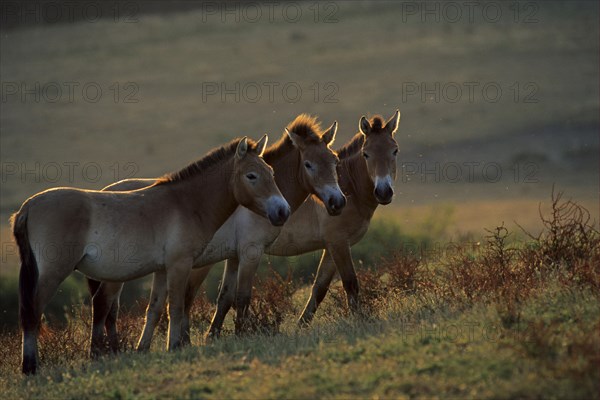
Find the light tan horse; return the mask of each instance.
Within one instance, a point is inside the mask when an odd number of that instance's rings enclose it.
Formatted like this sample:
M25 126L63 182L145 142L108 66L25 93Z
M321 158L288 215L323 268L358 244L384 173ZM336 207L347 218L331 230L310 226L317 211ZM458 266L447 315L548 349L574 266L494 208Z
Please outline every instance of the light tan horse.
M275 184L272 168L260 157L266 146L266 135L257 144L245 138L234 140L180 171L166 176L148 188L129 192L107 192L62 188L47 190L29 198L12 218L14 236L19 247L22 264L19 277L20 317L23 334L22 369L24 373L35 373L37 368L37 339L39 332L41 314L61 282L75 269L97 280L126 281L159 271L165 271L169 296L169 350L181 345L181 323L184 305L184 293L190 270L216 231L240 204L270 219L273 224L282 225L289 215L289 206Z
M265 151L264 158L275 170L275 181L294 212L312 192L325 204L328 214L335 215L341 212L346 200L337 182L336 164L340 161L329 146L333 143L337 128L336 122L324 133L315 118L300 114L288 127L280 140ZM239 297L246 296L249 300L252 287L252 278L256 270L265 247L271 244L279 234L280 228L273 227L263 218L243 207L239 207L217 232L203 254L198 258L194 268L193 282L189 285L190 291L186 292L186 304L190 305L198 287L210 269L216 262L227 259L229 273L236 274L238 264L250 275L239 288ZM98 289L98 282L90 281L89 285L93 298L93 307L92 354L102 351L103 337L103 327L106 328L109 344L114 352L118 343L116 324L118 312L118 299L122 285L115 283L102 283ZM146 322L138 346L138 350L147 350L151 343L153 332L162 312L166 297L164 273L155 273L153 287L146 315ZM108 186L107 190L132 190L152 184L154 179L130 179ZM189 343L189 306L184 321L184 342ZM238 313L241 322L244 315Z
M398 151L398 145L394 138L400 119L400 111L396 112L386 124L381 116L375 116L369 121L364 117L360 118L359 126L360 130L348 144L337 152L341 162L338 168L340 185L347 197L347 204L339 217L330 217L320 202L311 197L294 213L283 227L277 239L266 249L265 254L281 256L293 256L320 249L324 249L312 289L310 298L306 305L299 322L303 324L310 322L319 304L323 299L337 268L340 274L347 296L349 306L354 312L359 308L358 297L359 287L351 254L351 246L360 241L365 234L375 210L379 204L385 205L391 203L394 193L392 184L396 176L396 158ZM224 316L234 303L235 297L228 295L228 291L235 291L235 286L248 278L248 272L240 269L237 274L230 272L232 266L228 263L225 268L224 277L218 299L216 315ZM213 320L209 329L209 334L217 335L220 331L223 319ZM198 271L194 271L188 285L187 292L194 292L190 285L201 285ZM187 303L194 299L186 298Z

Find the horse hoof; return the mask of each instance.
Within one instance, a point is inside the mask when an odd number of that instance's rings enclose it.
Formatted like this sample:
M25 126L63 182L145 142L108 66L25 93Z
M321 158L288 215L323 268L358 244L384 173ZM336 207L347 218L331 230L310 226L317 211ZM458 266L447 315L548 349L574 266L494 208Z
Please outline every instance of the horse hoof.
M27 358L23 360L22 369L22 373L26 375L32 375L36 374L37 370L37 364L35 359L27 359Z

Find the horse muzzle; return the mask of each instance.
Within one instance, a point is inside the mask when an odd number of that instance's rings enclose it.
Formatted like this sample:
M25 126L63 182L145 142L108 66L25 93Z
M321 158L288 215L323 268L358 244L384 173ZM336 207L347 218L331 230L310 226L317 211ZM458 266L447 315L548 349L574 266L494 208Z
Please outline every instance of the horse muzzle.
M346 198L341 192L337 195L331 195L325 204L327 211L329 215L334 216L340 215L342 211L346 204Z
M271 224L275 226L282 226L288 219L291 214L290 205L281 197L277 196L273 196L268 199L267 204L267 216Z
M383 179L376 178L375 188L373 193L375 198L379 204L384 205L390 204L392 200L394 195L394 191L391 185L391 178L387 177Z

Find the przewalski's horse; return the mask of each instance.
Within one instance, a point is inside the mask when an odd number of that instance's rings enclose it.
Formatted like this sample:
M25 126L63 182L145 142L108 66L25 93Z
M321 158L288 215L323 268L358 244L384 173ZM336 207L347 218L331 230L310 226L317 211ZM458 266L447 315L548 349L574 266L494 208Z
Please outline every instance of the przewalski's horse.
M347 297L349 307L355 312L358 308L358 296L359 288L351 254L351 246L360 241L365 234L375 210L379 204L385 205L391 203L394 193L392 184L396 176L396 158L398 151L398 145L394 138L400 119L400 111L396 112L386 124L381 116L375 116L369 121L364 117L360 118L359 126L360 130L348 144L338 151L338 155L341 160L338 169L340 185L347 197L347 204L340 216L334 218L328 215L321 204L311 197L292 215L281 231L277 239L266 249L265 254L280 256L293 256L320 249L324 249L309 299L298 323L305 324L310 322L318 306L326 294L330 283L337 269L340 274ZM236 265L225 265L224 277L218 299L216 315L224 316L234 303L234 298L225 294L237 285L244 282L253 271L244 271L240 269L237 274L229 270ZM208 333L217 334L221 329L223 318L213 320ZM188 294L196 291L190 285L200 285L202 281L195 276L188 283ZM186 297L186 303L194 300Z
M325 206L328 214L336 215L341 212L346 200L337 182L336 166L339 161L336 154L328 147L333 143L337 128L336 122L324 134L315 118L300 114L287 128L281 139L264 152L264 159L274 168L276 181L293 212L299 207L311 193L317 196ZM189 342L189 310L197 289L215 263L227 259L228 273L235 276L239 264L250 274L250 279L245 279L245 283L239 286L239 296L246 299L246 308L250 297L252 285L252 278L257 268L265 247L273 242L281 229L272 227L261 217L240 206L217 232L203 254L196 262L186 294L186 315L184 319L183 342ZM90 290L93 296L93 306L94 310L92 352L100 351L99 344L103 342L102 331L105 324L113 352L118 342L116 324L121 284L102 282L102 290L97 290L98 282L90 281ZM165 275L159 272L155 274L143 332L138 345L138 350L147 350L151 343L153 332L162 312L165 301ZM128 179L109 186L104 190L132 190L154 183L154 179ZM235 297L235 291L221 290L226 296ZM215 315L215 319L219 319L220 315Z
M265 163L261 156L266 146L266 135L257 143L244 138L232 141L178 172L165 176L149 188L128 192L107 192L62 188L47 190L29 198L12 218L13 233L19 247L22 264L19 279L20 320L23 331L22 371L27 374L37 372L37 344L41 315L46 305L62 281L75 269L96 280L127 281L158 271L165 271L169 296L169 350L180 346L185 286L192 267L216 231L240 204L270 219L273 224L282 225L289 215L289 206L275 184L272 168Z

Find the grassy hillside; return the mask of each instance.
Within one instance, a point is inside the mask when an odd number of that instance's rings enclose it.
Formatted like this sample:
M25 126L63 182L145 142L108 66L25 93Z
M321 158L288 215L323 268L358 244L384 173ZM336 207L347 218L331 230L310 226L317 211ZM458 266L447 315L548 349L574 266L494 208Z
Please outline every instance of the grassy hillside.
M271 278L260 285L252 304L258 333L238 338L229 332L222 338L205 344L202 338L212 306L201 298L194 307L193 347L172 353L164 352L165 325L160 326L150 354L135 354L131 350L142 323L137 309L121 318L122 354L92 362L87 361L86 350L89 326L89 309L74 310L68 328L48 330L41 339L42 370L36 377L23 378L18 371L18 333L3 333L0 368L3 398L97 398L165 397L186 398L308 398L321 397L360 398L370 397L549 398L599 398L598 363L600 359L600 251L600 233L590 225L585 209L556 197L552 214L544 217L545 231L525 243L510 241L511 234L502 226L490 231L485 242L476 247L455 245L454 251L439 259L425 259L401 254L376 268L360 272L362 316L349 316L340 283L335 284L311 327L299 329L294 320L309 291L295 288L288 280Z
M598 182L598 57L598 6L593 2L540 2L535 23L515 22L507 8L498 24L481 19L453 23L407 16L400 3L336 1L334 19L325 21L326 9L316 21L308 4L302 4L304 18L291 24L278 13L273 21L241 22L209 15L198 10L182 13L136 15L136 23L109 20L17 28L2 33L2 79L5 97L0 115L0 156L3 162L0 216L3 222L29 196L45 188L61 185L96 188L128 176L153 177L179 168L213 147L241 134L257 137L268 131L274 140L299 112L318 113L326 125L337 119L340 123L339 146L356 133L359 116L379 112L389 117L397 107L402 110L399 167L411 179L397 180L398 195L391 209L403 210L422 205L453 203L466 210L490 200L500 200L505 210L515 198L543 200L554 182L581 201L598 202L598 193L584 183ZM421 173L447 162L493 162L502 166L502 179L496 182L482 180L479 166L475 178L449 182L448 176L421 180L412 170L413 163L427 162ZM536 163L535 181L526 183L512 171L516 164ZM479 91L486 84L498 85L504 94L494 103ZM532 89L524 87L529 82L536 86L535 102L523 102ZM301 88L300 96L282 93L284 85ZM478 90L471 99L464 83L475 82ZM457 85L462 89L457 101L449 89ZM512 221L511 213L503 212L497 219ZM269 82L276 86L272 97L267 89ZM16 94L7 94L15 83L19 88ZM214 95L207 89L216 83L218 90ZM253 85L260 87L260 96L255 96ZM103 92L96 101L94 87ZM69 81L77 87L70 96Z
M515 328L504 328L495 305L478 306L460 314L436 310L431 316L414 320L390 311L388 317L373 321L345 320L327 321L307 330L275 336L228 337L214 344L186 349L176 353L156 352L146 355L129 354L84 365L74 362L65 367L45 368L39 376L23 380L13 375L3 378L3 398L98 398L163 398L310 398L327 396L343 398L398 397L540 398L598 399L598 298L590 292L570 293L563 288L554 287L538 292L535 298L523 304L522 323Z

